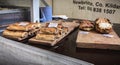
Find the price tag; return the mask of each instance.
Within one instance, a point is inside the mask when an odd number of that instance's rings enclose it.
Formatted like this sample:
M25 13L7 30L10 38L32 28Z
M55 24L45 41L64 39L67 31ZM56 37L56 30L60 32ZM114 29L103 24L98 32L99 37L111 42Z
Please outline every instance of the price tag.
M114 35L108 34L103 34L103 36L111 38L115 36Z
M89 34L89 32L85 31L81 31L78 33L83 34Z
M30 23L24 22L20 22L19 25L21 26L25 26L29 24Z
M58 25L58 23L51 23L47 26L50 27L57 27Z

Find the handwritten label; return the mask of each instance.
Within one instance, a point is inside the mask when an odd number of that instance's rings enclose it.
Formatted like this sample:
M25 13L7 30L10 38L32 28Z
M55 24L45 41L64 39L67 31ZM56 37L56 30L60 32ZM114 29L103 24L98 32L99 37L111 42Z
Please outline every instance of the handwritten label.
M51 23L47 26L50 27L57 27L58 25L58 23Z

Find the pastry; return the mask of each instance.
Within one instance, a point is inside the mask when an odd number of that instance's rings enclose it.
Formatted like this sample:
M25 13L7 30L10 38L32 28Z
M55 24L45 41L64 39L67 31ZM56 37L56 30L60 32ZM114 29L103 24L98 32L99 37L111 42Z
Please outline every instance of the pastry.
M35 39L39 40L50 41L54 41L55 39L55 35L49 34L37 34L35 38Z
M15 23L8 26L7 29L10 30L23 31L29 31L34 29L42 27L41 26L41 24L40 23L36 23L24 22L18 22L20 23Z
M63 33L65 33L65 34L69 31L68 28L69 27L63 27L62 30L63 28Z
M20 40L21 38L21 40L24 39L28 37L28 33L26 32L14 31L4 30L2 35L5 37L14 38L16 38Z
M58 29L58 34L61 35L65 35L68 31L68 27L64 27L60 28L56 28Z
M61 22L57 23L59 25L55 26L58 28L62 28L63 26ZM46 26L44 27L49 27L49 24L51 23L46 23Z
M36 29L41 27L41 24L39 23L31 23L27 25L26 24L26 28L30 30Z
M24 26L13 25L9 25L7 28L7 30L12 30L25 31L29 31L28 28L27 28Z
M57 28L51 28L47 27L49 28L40 28L40 33L49 34L57 34L58 30L57 32Z

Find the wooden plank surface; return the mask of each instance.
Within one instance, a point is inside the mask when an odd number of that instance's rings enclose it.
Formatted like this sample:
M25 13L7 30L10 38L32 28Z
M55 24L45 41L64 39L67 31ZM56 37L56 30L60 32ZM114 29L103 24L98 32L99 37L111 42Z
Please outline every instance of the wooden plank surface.
M109 34L113 36L114 37L107 37L102 34L95 32L91 31L93 32L86 32L84 33L83 31L79 31L78 34L76 42L77 43L77 47L84 48L92 48L103 49L107 49L120 50L120 39L118 35L116 34L114 30L111 30L113 31Z
M59 38L53 41L47 41L41 40L37 40L33 37L34 38L29 39L29 43L38 44L46 45L50 46L54 46L55 45L59 42L61 41L59 40L62 40L64 38L77 27L78 27L79 24L78 23L70 22L63 22L62 25L66 27L68 27L68 29L69 29L67 33ZM44 25L44 24L43 23L43 25Z

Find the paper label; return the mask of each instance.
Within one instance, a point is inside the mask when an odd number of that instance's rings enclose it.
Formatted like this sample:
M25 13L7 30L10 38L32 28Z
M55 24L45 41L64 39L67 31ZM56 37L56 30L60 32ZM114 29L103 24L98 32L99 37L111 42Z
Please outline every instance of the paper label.
M58 23L51 23L47 26L50 27L57 27L58 25Z
M85 31L81 31L78 33L83 34L89 34L89 32Z
M114 35L108 34L103 34L103 36L111 38L115 36Z
M28 25L29 23L24 22L20 22L19 25L24 26Z

